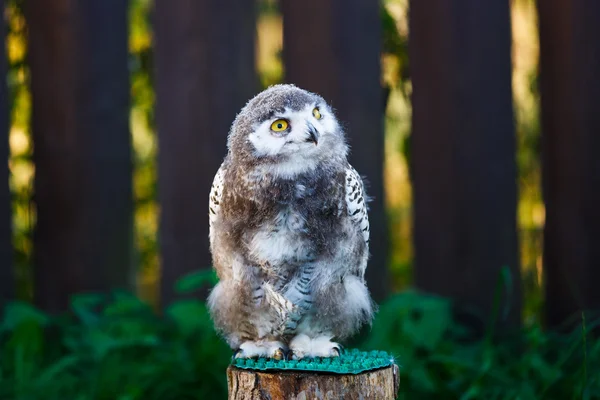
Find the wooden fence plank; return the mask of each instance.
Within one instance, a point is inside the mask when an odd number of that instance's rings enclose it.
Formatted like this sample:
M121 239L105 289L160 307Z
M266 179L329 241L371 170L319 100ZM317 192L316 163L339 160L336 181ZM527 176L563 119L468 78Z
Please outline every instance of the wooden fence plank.
M600 27L600 3L593 0L579 0L568 2L553 0L538 1L540 36L540 82L542 117L543 179L544 199L546 206L546 220L544 232L544 262L546 287L545 314L546 322L552 327L556 327L570 317L575 317L578 325L581 310L587 309L600 310L600 292L597 287L600 277L600 115L600 80L597 75L600 70Z
M415 278L419 289L450 297L481 315L486 323L491 314L493 295L500 269L507 265L512 273L511 313L503 325L517 325L520 318L520 280L516 224L517 178L511 84L509 1L501 0L480 2L412 0L410 4L410 28L409 47L413 108L411 144L414 211ZM475 318L474 325L483 327Z
M34 189L34 199L37 212L37 223L34 234L35 298L39 305L50 311L64 310L71 294L81 291L107 290L113 288L127 288L131 285L132 213L132 152L129 125L129 95L127 2L120 0L52 0L32 0L25 3L29 35L29 59L31 71L33 154L36 170Z
M178 278L192 271L211 266L208 238L208 197L213 178L226 153L226 138L232 122L241 108L255 93L258 88L254 65L255 9L254 1L240 0L186 0L182 1L156 0L154 14L157 110L159 187L159 198L161 212L159 234L161 257L161 303L166 304L174 298L173 286Z

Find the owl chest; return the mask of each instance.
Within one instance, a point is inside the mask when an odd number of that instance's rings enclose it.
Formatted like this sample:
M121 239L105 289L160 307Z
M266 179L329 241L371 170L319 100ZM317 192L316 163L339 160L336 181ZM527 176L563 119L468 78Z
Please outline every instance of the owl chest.
M254 219L257 224L252 224L255 228L250 231L246 237L250 258L259 263L282 264L301 264L316 258L325 246L324 240L335 227L341 215L341 209L337 188L336 181L327 177L322 176L317 179L298 179L292 182L288 181L273 181L260 192L261 208L257 210L255 216L262 216L260 220Z
M253 232L252 237L250 241L249 250L252 257L259 262L267 262L271 264L281 264L307 261L314 257L314 244L311 240L311 230L307 223L306 217L300 212L291 208L287 208L279 211L275 217L264 222L258 229Z

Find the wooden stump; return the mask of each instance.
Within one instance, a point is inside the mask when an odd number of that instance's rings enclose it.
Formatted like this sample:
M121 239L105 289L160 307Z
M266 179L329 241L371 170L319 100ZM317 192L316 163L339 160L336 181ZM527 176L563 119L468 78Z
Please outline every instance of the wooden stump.
M396 399L400 381L398 366L394 365L358 374L340 374L291 371L266 372L254 370L247 370L230 366L227 371L229 400L335 400L339 399L350 400L389 400Z

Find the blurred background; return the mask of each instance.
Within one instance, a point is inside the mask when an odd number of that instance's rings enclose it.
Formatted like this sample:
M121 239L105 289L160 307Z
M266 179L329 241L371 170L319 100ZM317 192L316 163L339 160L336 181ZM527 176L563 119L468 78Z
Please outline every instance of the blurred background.
M600 346L596 340L600 274L600 78L600 4L590 0L491 0L487 1L361 0L178 0L3 0L1 72L6 78L0 88L0 155L9 161L1 171L7 183L0 197L0 309L4 310L0 328L0 398L147 399L226 398L225 371L231 352L214 332L203 301L215 281L208 249L208 195L212 179L226 153L226 135L235 115L250 98L270 85L286 81L320 94L335 108L348 133L352 164L366 179L371 202L371 261L367 270L368 287L381 307L373 326L362 331L349 345L392 352L401 366L401 398L497 399L600 398Z

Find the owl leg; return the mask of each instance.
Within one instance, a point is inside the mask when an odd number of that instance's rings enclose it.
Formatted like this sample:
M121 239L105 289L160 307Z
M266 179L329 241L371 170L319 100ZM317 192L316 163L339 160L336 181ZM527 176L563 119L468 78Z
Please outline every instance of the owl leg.
M230 347L234 350L234 357L241 358L268 357L278 359L284 359L287 352L287 348L272 331L271 316L261 303L265 293L260 286L253 286L253 282L238 283L227 280L222 280L212 290L208 300L209 309L217 329L225 339Z
M279 360L285 359L286 353L286 347L281 341L258 340L256 341L246 341L241 344L239 349L235 353L234 358L253 358L260 357L273 358Z
M292 359L300 359L310 357L337 357L341 355L343 348L341 344L332 341L332 335L324 333L312 337L304 333L300 333L295 336L290 343L290 353Z
M342 340L356 333L362 324L370 322L372 315L372 303L367 289L362 279L351 275L347 275L340 278L319 279L319 284L314 287L312 293L312 301L313 307L311 313L303 318L296 332L296 336L290 341L290 348L293 358L299 359L305 357L335 357L341 354L342 346L331 339Z
M295 359L300 359L310 357L337 357L341 355L343 349L342 345L332 340L335 335L317 319L310 314L303 317L296 331L296 335L292 339L289 344L290 352L290 358Z

